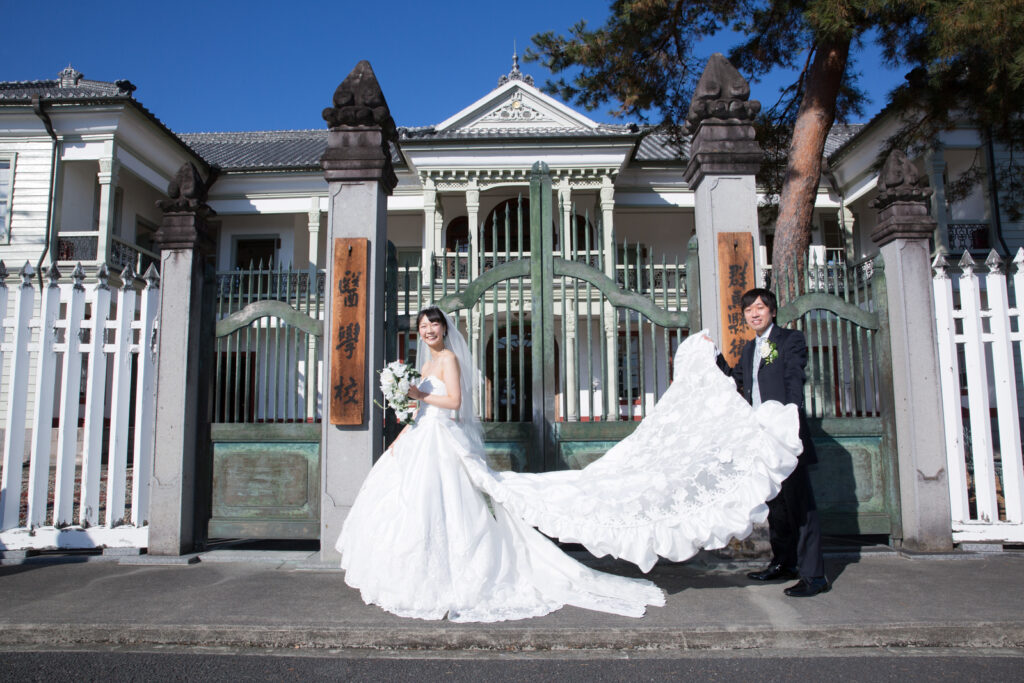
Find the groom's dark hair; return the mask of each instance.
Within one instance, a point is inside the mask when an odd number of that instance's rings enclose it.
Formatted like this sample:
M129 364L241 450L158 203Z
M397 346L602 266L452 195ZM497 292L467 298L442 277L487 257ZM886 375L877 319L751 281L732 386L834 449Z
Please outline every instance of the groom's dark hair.
M437 306L431 306L421 310L417 315L416 320L416 324L417 330L421 320L425 317L432 323L441 323L444 328L444 336L447 336L447 324L443 312Z
M761 288L753 288L744 293L741 298L741 310L745 310L753 304L760 298L764 304L768 307L773 319L776 316L778 307L777 299L774 293L767 289Z

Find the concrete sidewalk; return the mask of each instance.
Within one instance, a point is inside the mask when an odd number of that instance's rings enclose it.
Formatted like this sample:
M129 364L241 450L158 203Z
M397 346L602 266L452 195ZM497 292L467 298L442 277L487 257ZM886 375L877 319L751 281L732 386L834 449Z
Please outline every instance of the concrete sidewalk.
M35 557L0 565L0 646L155 646L164 645L278 648L413 650L658 650L801 649L879 647L1024 647L1024 552L964 553L936 556L913 556L889 550L826 554L826 563L834 588L830 593L805 600L786 597L781 590L789 583L753 585L743 574L761 563L721 560L706 552L683 564L659 564L648 576L668 593L667 606L650 609L644 619L631 619L568 607L542 618L493 624L459 624L401 619L363 603L357 592L344 585L341 571L320 564L314 551L219 550L198 554L198 562L173 566L154 564L156 558L96 556ZM619 574L640 575L626 563L596 560L587 563Z

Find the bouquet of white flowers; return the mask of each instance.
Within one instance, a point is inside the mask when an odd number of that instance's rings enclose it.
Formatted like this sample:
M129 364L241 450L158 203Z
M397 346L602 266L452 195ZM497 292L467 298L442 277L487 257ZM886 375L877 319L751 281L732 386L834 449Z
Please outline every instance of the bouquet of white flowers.
M420 373L413 367L400 361L394 361L385 366L380 372L380 384L385 402L385 407L393 408L399 421L404 424L410 424L414 423L412 402L408 396L408 392L414 381L420 378Z

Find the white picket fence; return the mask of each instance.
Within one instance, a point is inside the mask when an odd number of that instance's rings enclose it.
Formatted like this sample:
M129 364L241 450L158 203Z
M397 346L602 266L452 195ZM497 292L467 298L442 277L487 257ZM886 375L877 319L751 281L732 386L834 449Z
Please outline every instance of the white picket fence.
M975 262L966 251L959 263L961 274L950 277L947 262L939 255L932 265L943 412L954 541L1024 542L1024 467L1022 456L1018 383L1023 369L1019 366L1024 338L1024 249L1019 249L1013 261L1012 289L1008 291L1007 274L1003 272L1004 263L993 250L986 261L988 272L978 275ZM1015 293L1013 307L1010 303L1010 293Z
M0 497L0 550L119 547L147 547L150 480L152 470L156 356L155 332L159 300L159 278L153 266L144 276L145 284L139 292L130 266L121 275L122 287L111 290L105 265L97 274L97 283L84 285L85 274L79 265L69 282L61 283L55 266L46 271L41 291L37 291L33 270L27 262L20 272L20 283L9 288L7 270L0 261L0 367L6 389ZM50 443L56 431L56 452ZM77 443L81 422L83 439ZM23 473L27 455L28 474Z

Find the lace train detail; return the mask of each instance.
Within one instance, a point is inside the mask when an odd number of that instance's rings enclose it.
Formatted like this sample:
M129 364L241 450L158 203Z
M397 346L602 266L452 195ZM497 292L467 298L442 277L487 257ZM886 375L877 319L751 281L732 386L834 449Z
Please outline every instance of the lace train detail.
M700 334L690 336L676 352L674 382L633 433L583 470L533 474L491 471L479 456L465 462L473 482L512 513L560 541L582 543L592 554L626 559L648 572L659 556L676 561L686 560L700 550L724 547L732 538L745 538L767 515L766 501L774 497L796 465L800 451L798 407L771 401L754 410L736 391L734 383L716 367L714 345Z

